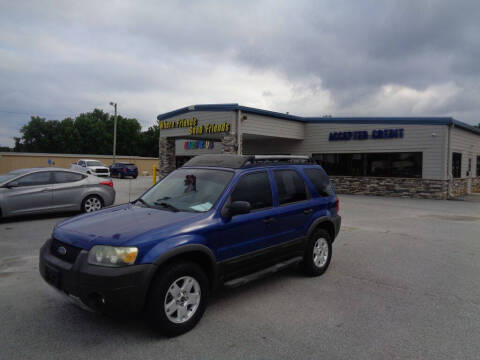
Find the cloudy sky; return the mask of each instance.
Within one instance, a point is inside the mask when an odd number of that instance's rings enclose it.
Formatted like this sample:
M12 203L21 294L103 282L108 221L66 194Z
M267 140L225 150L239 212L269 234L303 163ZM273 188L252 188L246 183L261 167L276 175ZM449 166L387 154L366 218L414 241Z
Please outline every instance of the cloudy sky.
M283 1L277 0L207 1L52 1L0 0L0 145L11 146L21 127L34 115L58 119L99 108L112 112L109 101L118 101L120 114L138 118L144 128L153 124L157 114L192 104L229 102L299 115L388 116L450 116L471 124L480 123L480 2L455 0L388 0Z

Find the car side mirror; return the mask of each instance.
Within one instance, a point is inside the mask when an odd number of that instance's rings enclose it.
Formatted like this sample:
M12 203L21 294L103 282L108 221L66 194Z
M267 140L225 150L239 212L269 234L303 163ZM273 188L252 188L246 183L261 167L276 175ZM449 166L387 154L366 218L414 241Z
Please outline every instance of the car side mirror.
M11 189L9 188L14 188L19 187L19 184L16 182L12 182L8 184L4 187Z
M230 218L236 215L245 214L249 213L251 209L251 204L247 201L233 201L228 207L227 214Z

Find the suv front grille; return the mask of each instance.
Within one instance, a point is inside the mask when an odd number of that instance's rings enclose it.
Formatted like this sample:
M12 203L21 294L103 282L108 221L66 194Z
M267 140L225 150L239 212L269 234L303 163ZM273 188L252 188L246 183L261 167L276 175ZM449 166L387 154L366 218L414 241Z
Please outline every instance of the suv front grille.
M78 255L82 249L62 242L54 238L52 240L50 251L51 250L52 255L62 260L73 264L75 261ZM62 247L64 249L58 249Z
M95 172L98 173L108 173L108 170L106 169L96 169Z

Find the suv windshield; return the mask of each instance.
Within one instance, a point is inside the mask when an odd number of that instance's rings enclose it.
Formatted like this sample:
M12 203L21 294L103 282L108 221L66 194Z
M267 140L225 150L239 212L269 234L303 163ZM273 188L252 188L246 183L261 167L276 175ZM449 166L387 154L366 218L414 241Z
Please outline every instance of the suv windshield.
M173 211L186 211L205 212L210 210L224 190L227 185L233 176L233 172L229 171L204 169L192 169L184 168L175 171L170 174L140 198L141 201L148 206L165 209Z
M102 162L96 161L87 161L87 166L104 166L104 164L100 163Z

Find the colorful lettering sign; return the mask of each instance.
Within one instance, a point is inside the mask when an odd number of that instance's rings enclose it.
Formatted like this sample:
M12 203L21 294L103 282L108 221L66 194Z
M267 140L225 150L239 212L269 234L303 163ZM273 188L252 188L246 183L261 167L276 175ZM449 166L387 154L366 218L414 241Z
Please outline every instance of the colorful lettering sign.
M372 130L370 135L368 131L359 131L331 132L329 135L329 141L341 141L356 140L379 139L386 139L403 138L404 132L403 127L398 129L380 129Z
M198 141L185 141L184 144L184 149L190 150L193 149L213 149L214 147L214 142L212 141L208 141L200 140Z

